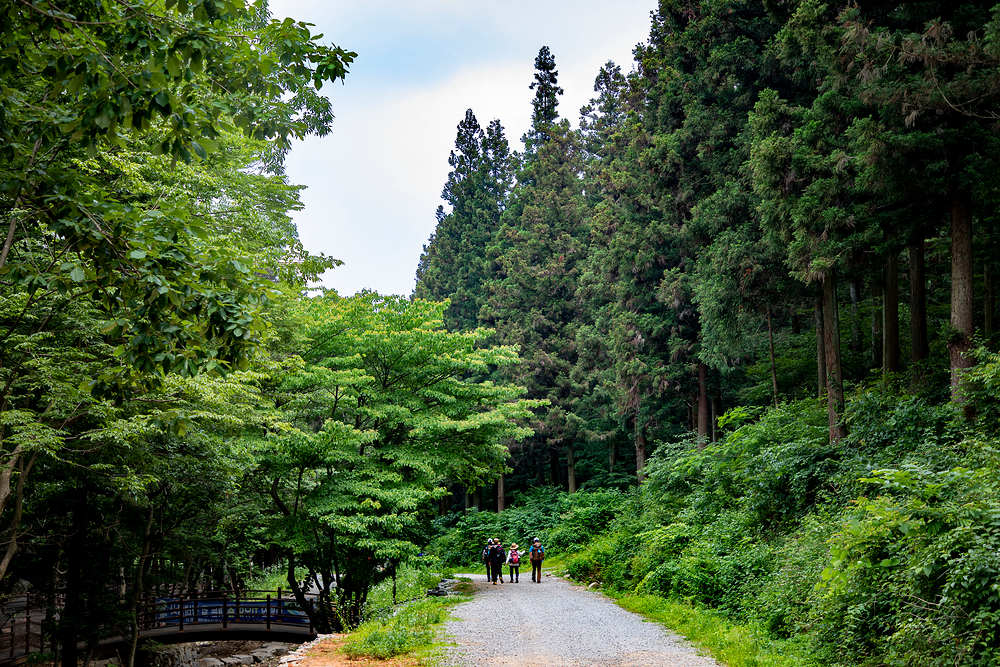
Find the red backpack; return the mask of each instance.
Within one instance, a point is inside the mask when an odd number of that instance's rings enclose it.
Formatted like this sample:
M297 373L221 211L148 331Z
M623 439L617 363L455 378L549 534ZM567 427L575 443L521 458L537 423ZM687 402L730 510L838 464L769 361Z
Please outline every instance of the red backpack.
M511 562L516 565L519 564L519 552L516 550L514 550L511 555Z

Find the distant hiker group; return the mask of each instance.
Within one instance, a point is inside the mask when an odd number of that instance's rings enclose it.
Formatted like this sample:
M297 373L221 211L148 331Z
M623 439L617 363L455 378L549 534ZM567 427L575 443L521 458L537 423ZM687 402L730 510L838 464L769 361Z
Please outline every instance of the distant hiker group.
M504 547L499 539L489 538L481 554L481 560L486 566L487 581L492 581L494 585L503 583L503 570L505 562L508 567L508 580L513 583L519 583L519 569L522 559L526 554L532 566L532 582L541 583L541 566L545 556L545 552L539 538L535 537L530 548L522 553L517 543L511 543L509 552L505 551Z

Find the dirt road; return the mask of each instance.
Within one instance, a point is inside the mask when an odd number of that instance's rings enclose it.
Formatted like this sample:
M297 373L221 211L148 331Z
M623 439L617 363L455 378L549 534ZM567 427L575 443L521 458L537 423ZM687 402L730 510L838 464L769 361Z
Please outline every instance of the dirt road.
M457 667L513 666L524 667L577 667L593 665L607 667L720 667L715 661L697 654L695 650L657 624L645 621L638 615L625 611L601 594L553 576L544 577L541 584L531 583L530 570L520 583L488 584L483 573L458 576L471 576L476 587L474 599L457 607L452 614L458 619L446 623L445 632L457 645L448 649L445 665Z

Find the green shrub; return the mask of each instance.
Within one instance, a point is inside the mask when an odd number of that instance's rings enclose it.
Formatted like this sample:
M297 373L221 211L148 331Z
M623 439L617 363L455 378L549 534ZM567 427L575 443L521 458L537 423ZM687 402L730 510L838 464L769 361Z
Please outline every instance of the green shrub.
M435 638L434 625L441 623L447 619L447 603L436 599L426 599L408 604L387 620L372 620L360 626L343 645L343 652L351 658L367 657L386 659L409 652L432 643Z

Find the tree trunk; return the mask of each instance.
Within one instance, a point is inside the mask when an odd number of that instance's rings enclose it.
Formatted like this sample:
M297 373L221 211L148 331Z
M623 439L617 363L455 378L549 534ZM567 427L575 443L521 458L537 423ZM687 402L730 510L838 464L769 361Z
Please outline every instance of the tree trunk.
M924 242L922 239L910 246L909 253L910 311L910 356L912 364L916 364L929 357L929 347L927 326Z
M872 358L870 368L881 368L883 364L884 352L883 348L884 338L882 328L883 318L881 313L882 307L880 307L878 312L873 311L871 319L871 329L872 337L871 348ZM883 290L881 285L874 285L872 291L872 299L883 299Z
M767 308L767 315L769 352L774 405L776 409L779 404L779 396L775 354L773 336L773 329L771 309Z
M573 494L577 491L575 464L575 454L572 443L568 442L566 447L567 459L567 484L569 493Z
M550 445L549 450L549 484L554 487L561 486L561 475L560 454L557 446Z
M709 434L709 413L708 378L708 366L703 362L699 362L698 367L698 373L699 393L697 409L697 436L699 447L703 447L707 441Z
M474 491L473 496L473 505L476 510L479 511L481 510L481 487L477 487Z
M818 388L818 398L822 399L825 394L827 382L825 338L825 329L823 309L823 301L822 296L816 298L814 306L814 315L817 346L817 366Z
M991 262L987 261L983 265L984 288L984 335L988 342L992 337L994 330L995 292L995 288Z
M637 417L635 420L635 440L636 460L637 482L639 484L643 483L644 477L643 470L646 458L646 445L645 424Z
M883 304L883 376L899 371L899 301L898 278L898 254L893 252L887 260L885 268L885 282Z
M505 510L505 475L501 474L497 482L497 512L499 513Z
M722 413L722 401L721 396L717 395L712 397L712 419L711 424L712 442L717 442L719 437L718 426L718 420Z
M470 495L468 487L463 487L463 513L467 513L470 507Z
M150 556L152 543L151 532L154 516L154 506L151 502L148 512L141 553L137 563L133 584L133 589L130 601L130 633L126 667L134 667L136 652L140 631L138 609L144 588L145 566Z
M618 455L618 444L616 439L612 438L610 446L609 459L609 472L613 473L617 463Z
M861 296L861 280L853 276L849 282L849 287L851 303L852 321L852 332L850 348L852 352L862 353L863 345L859 312L859 304Z
M824 345L826 353L828 409L830 441L836 443L845 435L844 429L840 422L844 401L837 295L836 274L832 268L823 279L824 330Z
M951 317L950 321L953 331L949 342L951 377L951 400L960 404L966 401L961 388L962 380L962 371L972 366L974 362L970 354L974 330L973 269L971 194L968 190L956 190L952 190L951 224L951 251L952 261L951 284Z

